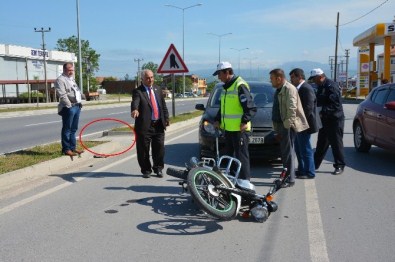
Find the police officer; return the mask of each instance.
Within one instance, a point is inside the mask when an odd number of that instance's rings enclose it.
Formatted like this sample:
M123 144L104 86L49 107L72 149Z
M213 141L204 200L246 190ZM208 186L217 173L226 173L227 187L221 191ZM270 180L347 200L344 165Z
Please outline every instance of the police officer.
M250 162L248 148L249 139L248 134L251 128L251 120L257 110L250 92L250 88L246 81L239 76L235 76L233 71L232 66L229 62L221 62L217 65L217 69L212 76L217 76L220 81L224 83L221 95L221 106L215 119L216 121L215 125L218 126L225 131L225 154L237 158L242 164L239 176L238 184L246 188L250 188Z

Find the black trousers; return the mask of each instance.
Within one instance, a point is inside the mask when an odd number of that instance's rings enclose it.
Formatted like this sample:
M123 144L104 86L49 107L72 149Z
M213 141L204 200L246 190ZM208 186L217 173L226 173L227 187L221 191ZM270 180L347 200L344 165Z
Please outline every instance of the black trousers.
M334 159L334 164L332 165L336 168L344 168L345 164L344 155L343 136L344 132L344 118L337 119L333 119L321 118L322 124L322 128L319 130L316 149L314 154L314 158L315 168L318 169L322 162L325 156L329 146L331 146Z
M250 180L250 161L248 147L249 138L247 132L241 132L237 131L233 132L225 131L225 154L236 158L242 163L241 168L239 176L239 179L243 179Z
M164 143L165 135L163 126L160 124L155 125L151 125L147 132L140 132L136 134L137 136L136 144L137 156L138 162L142 173L149 172L161 170L164 168L164 156L165 152L164 147ZM150 155L150 149L152 146L152 158L153 162L151 166Z
M289 175L289 182L295 182L295 160L296 156L295 149L295 142L296 132L291 128L288 129L284 127L283 123L281 122L278 127L279 127L279 131L278 132L281 136L280 145L281 155L281 159L283 166L287 168L287 175Z

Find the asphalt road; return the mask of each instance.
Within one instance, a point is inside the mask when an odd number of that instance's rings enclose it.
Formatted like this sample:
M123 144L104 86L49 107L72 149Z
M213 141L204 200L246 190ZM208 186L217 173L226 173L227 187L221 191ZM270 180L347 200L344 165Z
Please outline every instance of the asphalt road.
M57 113L57 108L50 110L43 110L41 114L30 115L29 112L19 112L8 117L0 118L0 154L8 153L35 146L60 141L61 123L61 118ZM97 121L88 126L84 131L83 136L87 136L100 133L104 130L108 130L123 125L122 123L115 121L98 121L103 118L111 118L120 120L130 124L134 124L134 120L130 116L130 102L118 104L95 106L89 106L83 107L80 118L79 133L84 126L93 121ZM176 115L187 112L193 111L196 103L206 103L207 98L197 98L195 99L176 99L175 110ZM167 104L170 116L173 115L171 100L167 100Z
M346 115L346 130L344 139L347 165L344 175L332 176L332 156L329 152L314 180L297 180L295 187L282 190L275 196L280 208L264 224L241 218L230 221L221 221L210 219L198 210L188 194L180 194L181 190L176 180L170 177L145 179L141 177L134 150L126 155L100 160L95 164L62 171L38 183L1 194L0 209L0 261L212 261L395 261L395 255L393 251L395 212L393 188L395 187L393 154L375 147L367 154L358 153L353 149L351 121L357 105L345 105ZM166 165L182 167L189 158L197 154L197 124L166 135ZM266 163L257 162L252 163L252 180L259 192L266 193L271 181L279 175L281 168L278 162Z

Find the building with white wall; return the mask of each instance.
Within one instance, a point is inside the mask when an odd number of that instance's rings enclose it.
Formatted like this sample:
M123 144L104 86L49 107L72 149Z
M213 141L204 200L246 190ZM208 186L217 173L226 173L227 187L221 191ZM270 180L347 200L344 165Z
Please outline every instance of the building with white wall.
M26 102L26 99L19 98L22 93L31 93L37 90L45 95L46 94L43 50L34 48L5 44L0 44L0 82L1 90L0 103L17 103ZM62 65L67 62L77 63L77 58L74 53L55 51L57 50L49 50L45 52L46 71L47 79L47 87L52 90L53 84L58 76L62 73ZM32 102L32 100L29 95L29 102Z

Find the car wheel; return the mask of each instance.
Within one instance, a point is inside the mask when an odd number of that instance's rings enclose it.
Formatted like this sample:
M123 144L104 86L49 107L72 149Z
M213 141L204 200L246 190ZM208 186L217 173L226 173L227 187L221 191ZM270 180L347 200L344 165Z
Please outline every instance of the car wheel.
M371 148L371 144L366 141L361 124L360 123L356 123L354 126L354 145L355 149L359 152L368 152L370 149Z

